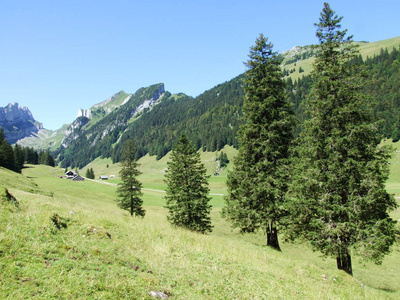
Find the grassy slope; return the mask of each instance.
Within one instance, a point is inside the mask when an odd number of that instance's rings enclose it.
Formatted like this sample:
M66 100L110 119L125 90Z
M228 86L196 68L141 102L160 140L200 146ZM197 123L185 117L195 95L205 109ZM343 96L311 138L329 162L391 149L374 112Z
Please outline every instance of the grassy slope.
M400 44L400 36L393 38L376 42L366 43L361 43L359 48L360 52L364 59L368 57L372 57L379 54L381 50L387 48L389 52L394 48L399 48ZM297 70L289 75L293 81L297 80L303 76L308 75L311 71L314 58L308 58L310 59L301 60L295 63L289 64L284 66L285 69L290 70L294 68ZM305 72L299 73L299 70L300 66Z
M265 237L261 234L243 235L231 230L229 224L218 215L224 202L221 196L214 196L212 201L214 208L212 214L214 230L210 235L202 235L172 227L166 220L166 211L163 207L162 192L144 190L144 201L147 212L145 219L131 218L126 212L117 208L113 200L115 196L115 185L95 183L90 181L76 182L58 178L63 170L42 166L26 168L22 176L0 168L0 185L6 186L21 204L20 210L10 209L3 202L0 212L0 299L45 298L140 299L147 298L151 290L164 291L176 299L242 299L269 298L346 299L350 298L393 299L400 297L400 280L397 269L400 261L398 251L389 255L380 267L354 260L354 278L336 270L333 259L323 259L303 245L282 244L282 254L264 247ZM143 174L141 178L146 188L163 188L162 180L167 158L157 161L152 156L141 159ZM219 175L210 177L211 193L225 192L226 170ZM93 162L94 169L110 170L118 175L118 166L102 161ZM215 164L213 160L215 153L201 153L210 173L214 172ZM69 227L61 230L56 229L50 218L57 213ZM230 160L236 151L231 148L224 148ZM396 178L392 175L391 180L395 182Z

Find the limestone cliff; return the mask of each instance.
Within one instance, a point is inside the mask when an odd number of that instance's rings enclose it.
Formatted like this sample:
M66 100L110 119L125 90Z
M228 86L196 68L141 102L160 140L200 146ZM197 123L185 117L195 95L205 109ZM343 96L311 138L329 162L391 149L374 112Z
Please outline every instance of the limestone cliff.
M43 125L35 120L32 115L31 111L26 107L20 107L18 103L11 103L4 107L0 107L0 126L3 130L6 138L10 144L15 144L18 140L37 134L40 129L43 129Z

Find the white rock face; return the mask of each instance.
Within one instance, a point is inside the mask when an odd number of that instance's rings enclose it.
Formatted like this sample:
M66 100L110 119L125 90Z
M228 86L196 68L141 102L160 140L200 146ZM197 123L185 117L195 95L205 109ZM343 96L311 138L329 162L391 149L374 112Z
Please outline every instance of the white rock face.
M92 116L92 114L91 109L85 109L87 110L81 109L79 109L77 116L77 118L82 117L86 117L90 119Z

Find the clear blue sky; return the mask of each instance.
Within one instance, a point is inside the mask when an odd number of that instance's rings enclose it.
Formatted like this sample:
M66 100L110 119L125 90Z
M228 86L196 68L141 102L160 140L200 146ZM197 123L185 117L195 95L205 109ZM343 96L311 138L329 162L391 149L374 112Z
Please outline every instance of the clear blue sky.
M314 0L291 1L261 0L154 0L143 1L129 0L23 0L0 0L0 107L12 102L29 107L35 119L43 123L45 128L54 130L74 120L79 108L87 109L121 90L131 94L141 87L163 82L167 90L173 93L183 92L191 96L196 96L220 83L229 80L245 71L244 62L258 35L262 32L275 45L274 50L283 52L297 45L317 44L314 25L318 20L324 1ZM342 24L357 41L378 41L400 35L400 0L366 1L334 0L328 2L338 15L344 17Z

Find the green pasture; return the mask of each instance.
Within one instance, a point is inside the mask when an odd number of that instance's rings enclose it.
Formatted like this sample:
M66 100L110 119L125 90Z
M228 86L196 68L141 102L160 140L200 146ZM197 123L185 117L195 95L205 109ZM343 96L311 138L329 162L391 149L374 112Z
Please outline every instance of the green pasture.
M6 188L20 202L19 207L0 199L0 299L151 299L149 291L159 291L167 294L172 299L398 299L400 295L400 277L398 270L400 263L398 243L380 266L353 256L354 277L337 270L335 260L331 258L323 258L318 252L312 252L306 244L281 243L282 253L265 247L265 236L262 232L244 235L231 228L229 223L219 215L224 203L223 196L214 194L225 194L227 170L220 172L218 176L214 176L217 153L200 153L210 175L213 233L204 235L171 226L166 219L167 212L164 207L163 178L168 158L156 161L154 157L147 156L141 159L144 207L147 211L144 218L130 217L128 212L119 209L114 201L119 167L106 160L96 160L90 167L94 168L97 178L101 172L111 171L102 175L117 175L114 180L74 182L60 177L65 170L43 166L27 166L22 175L0 168L0 187ZM397 157L400 153L394 151L395 155L391 163L392 174L388 182L388 189L396 193L400 175L397 171ZM226 146L226 152L231 160L237 151ZM55 214L59 223L66 225L58 229L55 224Z

